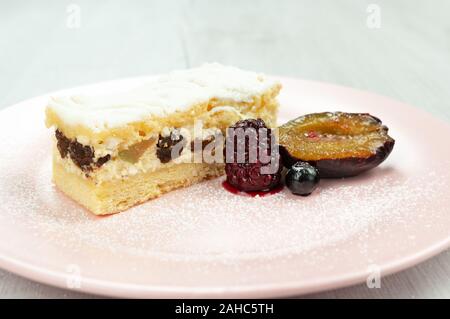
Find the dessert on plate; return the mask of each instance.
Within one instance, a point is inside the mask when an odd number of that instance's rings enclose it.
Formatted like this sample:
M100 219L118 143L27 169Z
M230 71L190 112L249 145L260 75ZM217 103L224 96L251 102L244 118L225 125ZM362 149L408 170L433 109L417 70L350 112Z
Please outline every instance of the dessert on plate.
M55 129L53 156L53 180L60 190L95 214L100 215L116 213L177 188L183 187L224 174L224 163L195 160L198 150L204 148L234 123L245 118L262 118L268 127L275 127L278 106L277 97L281 86L278 82L270 80L263 75L217 64L206 64L201 67L178 71L157 77L137 88L125 93L113 92L109 95L95 96L68 96L51 98L46 109L46 125ZM201 136L196 135L196 125L202 125Z

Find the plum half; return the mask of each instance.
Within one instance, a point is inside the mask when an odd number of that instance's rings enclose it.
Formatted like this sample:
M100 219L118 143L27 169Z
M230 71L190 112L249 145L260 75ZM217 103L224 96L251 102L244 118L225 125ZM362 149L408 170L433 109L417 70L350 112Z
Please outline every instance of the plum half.
M338 178L354 176L371 169L377 166L385 160L391 152L396 141L388 135L388 128L378 118L366 113L324 112L304 115L286 123L279 127L279 136L280 152L282 156L284 165L289 168L297 161L304 161L308 162L317 168L322 178Z

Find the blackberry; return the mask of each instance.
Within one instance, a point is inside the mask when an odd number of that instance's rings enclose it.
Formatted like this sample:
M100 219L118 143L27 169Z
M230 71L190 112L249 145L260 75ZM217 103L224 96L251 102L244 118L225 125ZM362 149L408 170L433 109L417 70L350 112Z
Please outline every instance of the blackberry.
M277 145L276 149L272 150L271 143L272 133L265 123L262 119L247 119L239 121L229 128L225 148L226 164L225 169L228 183L239 190L248 192L255 191L268 191L279 185L281 178L281 173L282 167ZM226 149L233 146L232 150ZM241 131L235 129L243 129ZM229 158L231 154L233 158Z

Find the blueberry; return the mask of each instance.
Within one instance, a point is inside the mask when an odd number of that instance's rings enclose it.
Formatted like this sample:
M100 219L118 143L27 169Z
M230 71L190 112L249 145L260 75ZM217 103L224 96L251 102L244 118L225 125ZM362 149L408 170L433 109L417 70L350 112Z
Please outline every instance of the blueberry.
M318 185L320 178L318 170L314 167L308 163L299 161L294 164L287 172L285 180L286 186L290 189L293 194L304 196L308 196L315 190Z

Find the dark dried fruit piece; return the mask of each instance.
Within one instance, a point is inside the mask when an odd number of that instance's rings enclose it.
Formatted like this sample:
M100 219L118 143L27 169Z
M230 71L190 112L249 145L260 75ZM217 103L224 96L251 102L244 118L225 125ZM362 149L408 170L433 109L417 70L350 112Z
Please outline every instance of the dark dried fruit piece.
M70 143L69 149L69 153L71 158L75 164L85 171L89 171L92 170L91 164L93 164L94 152L93 148L89 146L81 144L75 140Z
M97 167L101 167L103 165L111 159L111 157L108 153L108 155L98 158L98 159L95 164L96 164Z
M62 158L64 158L67 156L69 149L70 141L61 131L57 130L56 129L55 134L57 141L57 147Z
M388 134L388 128L377 118L366 113L358 113L326 112L310 114L302 116L283 125L279 129L279 138L280 148L285 166L289 167L297 161L306 161L317 167L322 178L337 178L354 176L377 166L385 160L392 151L395 141Z
M168 136L163 136L159 135L159 138L157 144L157 149L156 153L158 158L160 159L161 163L167 163L177 158L181 153L186 142L179 129L173 129ZM172 150L176 145L178 149L178 152L174 153L172 158ZM177 143L183 143L180 145Z
M247 192L262 191L268 191L279 185L281 178L281 173L282 167L278 150L271 151L271 130L267 128L263 120L259 119L249 119L239 121L228 129L228 133L225 150L227 154L226 148L233 144L234 149L232 149L233 157L231 161L227 157L225 169L228 183L239 190ZM231 134L233 130L240 128L247 132L252 129L255 134L249 134L247 138L240 138ZM271 156L271 162L263 161L260 155L265 151L267 156ZM256 161L252 162L250 153L256 154ZM273 173L269 165L275 164ZM244 162L239 161L240 157L245 158ZM244 150L244 154L238 154L240 150ZM264 168L270 174L265 174ZM256 140L251 141L252 138Z
M215 135L210 135L200 141L198 139L191 141L190 146L191 152L193 153L197 151L200 151L200 149L196 150L196 145L197 143L201 145L201 150L204 150L207 145L208 145L215 140Z
M62 158L68 157L66 156L69 155L72 161L81 169L86 172L92 171L94 163L97 168L103 165L111 159L111 157L109 154L105 156L101 157L95 162L94 161L95 153L93 148L89 146L84 145L80 143L76 140L72 140L68 138L60 131L56 129L55 134L57 141L57 147Z

